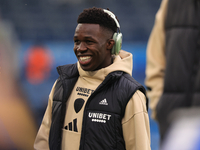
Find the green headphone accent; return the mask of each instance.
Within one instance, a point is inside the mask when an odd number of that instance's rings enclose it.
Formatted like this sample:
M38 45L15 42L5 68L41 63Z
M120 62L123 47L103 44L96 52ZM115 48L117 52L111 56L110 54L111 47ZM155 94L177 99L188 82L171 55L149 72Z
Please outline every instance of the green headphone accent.
M119 23L116 18L114 14L110 11L105 9L103 9L105 13L109 14L113 19L115 22L117 26L118 30L118 32L115 32L113 35L113 39L115 42L115 43L113 47L111 52L113 52L111 53L117 55L121 49L122 45L122 33L120 31L120 27Z

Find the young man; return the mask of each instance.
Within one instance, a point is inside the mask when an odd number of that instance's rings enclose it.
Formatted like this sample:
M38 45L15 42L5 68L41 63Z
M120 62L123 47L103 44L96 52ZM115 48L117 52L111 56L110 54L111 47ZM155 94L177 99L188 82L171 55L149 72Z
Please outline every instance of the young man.
M61 66L57 68L60 76L54 85L50 94L49 101L45 115L34 144L36 150L44 149L59 150L57 149L68 150L115 150L150 150L150 137L149 120L147 110L147 100L145 96L145 89L131 77L132 69L132 54L121 50L116 56L111 53L118 53L110 51L115 47L114 51L118 50L116 43L119 44L121 36L117 31L119 24L114 15L109 11L93 7L95 8L86 9L79 15L74 36L74 51L79 61L75 64ZM113 34L117 36L113 40Z

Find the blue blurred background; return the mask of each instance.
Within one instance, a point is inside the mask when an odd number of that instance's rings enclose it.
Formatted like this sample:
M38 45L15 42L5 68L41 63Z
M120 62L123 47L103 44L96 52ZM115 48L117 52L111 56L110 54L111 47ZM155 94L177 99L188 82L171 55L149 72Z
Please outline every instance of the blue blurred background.
M16 49L17 53L15 54L13 49L13 53L17 59L19 74L19 79L24 94L38 125L40 124L47 104L50 91L53 84L58 77L56 69L57 66L77 62L76 58L73 52L73 36L75 28L77 24L76 20L78 16L83 10L85 8L96 6L96 7L109 8L119 19L121 27L121 31L123 34L123 40L122 49L131 52L133 55L133 77L144 85L146 58L146 48L148 39L154 23L156 13L160 5L160 0L111 0L0 0L0 21L10 25L7 32L13 31L12 35L15 36L20 46ZM150 117L151 141L152 150L158 150L159 144L159 136L157 124Z

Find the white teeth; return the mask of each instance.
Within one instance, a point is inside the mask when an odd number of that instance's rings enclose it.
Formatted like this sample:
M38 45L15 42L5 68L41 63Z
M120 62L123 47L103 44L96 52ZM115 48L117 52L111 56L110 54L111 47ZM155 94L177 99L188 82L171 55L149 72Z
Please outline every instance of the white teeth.
M83 56L85 57L80 57L80 60L83 61L89 60L91 57L92 56Z

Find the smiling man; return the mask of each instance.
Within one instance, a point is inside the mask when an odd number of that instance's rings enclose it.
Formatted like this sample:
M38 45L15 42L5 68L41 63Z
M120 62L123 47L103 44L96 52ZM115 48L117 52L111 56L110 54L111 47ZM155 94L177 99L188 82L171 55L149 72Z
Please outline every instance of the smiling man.
M60 76L56 81L49 96L49 102L41 125L36 138L34 146L36 150L93 150L150 150L150 139L149 120L147 110L147 101L144 87L134 80L131 75L132 71L132 54L125 51L121 50L121 40L122 36L119 30L119 23L113 13L107 10L95 7L93 8L85 9L79 16L77 20L78 24L75 30L74 39L74 52L78 60L77 64L70 64L58 67L57 69Z
M111 50L114 44L114 40L112 38L113 33L108 29L103 28L98 24L79 23L77 26L74 37L74 51L77 57L79 62L82 69L86 71L93 71L98 70L102 68L104 68L108 66L112 63Z

